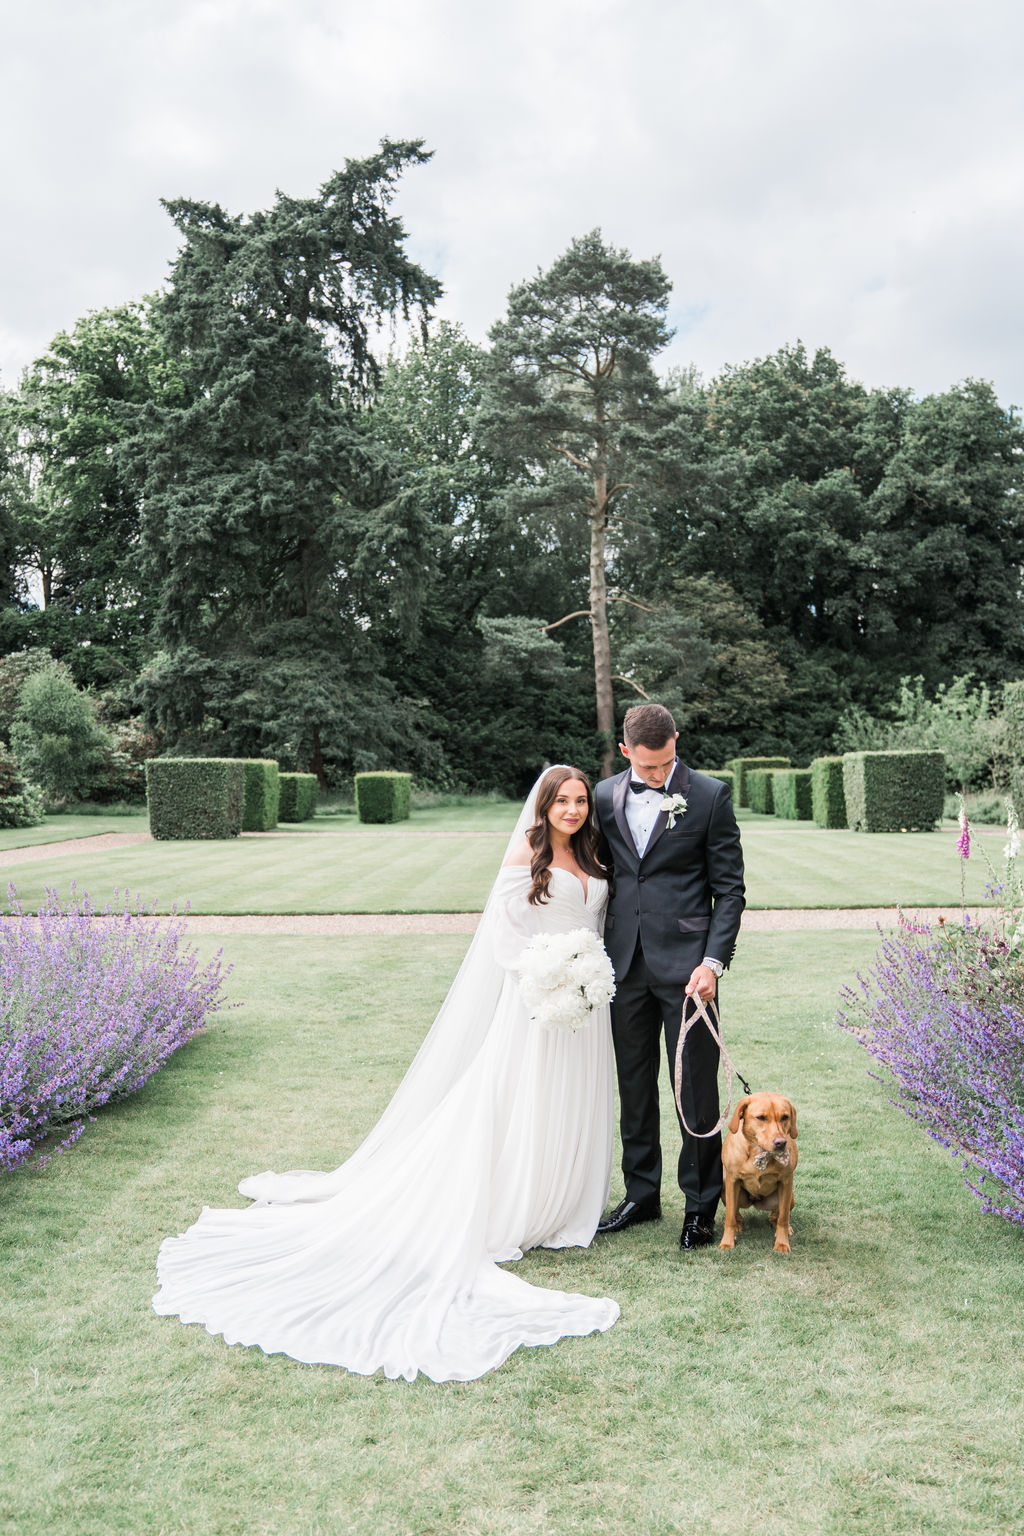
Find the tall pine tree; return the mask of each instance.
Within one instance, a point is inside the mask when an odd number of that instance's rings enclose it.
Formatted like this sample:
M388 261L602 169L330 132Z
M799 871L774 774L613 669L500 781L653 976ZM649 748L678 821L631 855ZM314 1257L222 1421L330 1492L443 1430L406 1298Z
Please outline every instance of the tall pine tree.
M560 507L574 518L583 547L568 554L578 570L586 605L567 617L586 617L591 624L597 728L602 741L604 773L611 772L615 719L614 680L608 622L609 564L628 533L625 516L643 517L651 497L685 478L687 453L683 419L653 369L652 359L672 338L666 319L671 284L658 260L636 261L626 252L606 245L598 229L576 240L551 268L510 292L507 317L493 326L487 397L481 415L482 426L497 450L520 457L533 471L529 481L508 496L523 517Z

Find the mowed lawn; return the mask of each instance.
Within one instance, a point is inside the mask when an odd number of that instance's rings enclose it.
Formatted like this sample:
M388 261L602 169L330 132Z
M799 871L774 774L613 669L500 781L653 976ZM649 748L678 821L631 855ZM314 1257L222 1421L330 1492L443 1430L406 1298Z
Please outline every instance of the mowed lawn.
M115 890L136 892L162 910L189 905L196 914L477 911L482 907L515 819L515 807L484 802L465 807L444 807L416 813L410 821L384 828L362 827L351 817L324 818L297 828L221 842L152 842L11 865L9 875L24 902L37 905L47 886L66 893L72 880L102 906ZM955 851L955 828L927 834L859 834L740 814L751 908L956 905L960 898L961 861ZM967 899L973 904L985 901L989 870L976 850L982 845L997 862L1006 834L987 829L975 838L976 852L965 868Z
M132 1101L102 1114L76 1146L45 1169L0 1180L3 1327L0 1331L0 1530L23 1536L194 1533L210 1536L508 1536L570 1532L799 1536L1014 1536L1024 1527L1023 1418L1024 1235L981 1213L952 1159L888 1104L859 1047L831 1023L839 988L872 958L873 934L801 934L744 936L724 997L731 1053L755 1087L781 1087L798 1105L800 1155L792 1258L774 1257L767 1220L751 1216L735 1252L679 1253L679 1192L666 1190L666 1219L576 1251L529 1254L516 1269L534 1282L618 1298L623 1318L609 1333L517 1353L503 1368L472 1384L390 1383L237 1348L150 1312L158 1241L190 1224L203 1204L241 1204L234 1183L256 1169L331 1166L352 1150L380 1112L431 1018L466 944L458 938L337 940L260 937L228 940L232 995L245 1006L223 1014Z

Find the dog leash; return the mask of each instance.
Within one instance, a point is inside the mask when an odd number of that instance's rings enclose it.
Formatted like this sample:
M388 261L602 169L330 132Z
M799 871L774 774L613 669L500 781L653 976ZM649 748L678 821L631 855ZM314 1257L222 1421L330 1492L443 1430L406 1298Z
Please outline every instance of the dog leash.
M720 1018L716 1001L712 999L710 1005L715 1017L713 1021L704 1000L695 994L684 999L682 1020L675 1055L673 1082L675 1099L681 1123L687 1134L699 1139L706 1139L718 1134L728 1123L731 1113L732 1078L735 1074L747 1095L751 1093L750 1087L732 1063L720 1031ZM701 1133L694 1131L687 1125L681 1103L683 1055L686 1037L698 1018L702 1018L718 1046L726 1080L727 1107L711 1131ZM687 1003L692 1003L693 1011L687 1021Z

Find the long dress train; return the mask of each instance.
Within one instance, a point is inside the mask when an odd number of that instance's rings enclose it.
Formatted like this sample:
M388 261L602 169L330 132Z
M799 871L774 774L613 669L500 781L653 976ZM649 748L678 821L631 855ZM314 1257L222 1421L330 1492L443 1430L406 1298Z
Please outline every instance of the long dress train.
M256 1203L244 1209L205 1209L188 1232L161 1244L154 1309L237 1343L358 1372L413 1380L419 1371L436 1381L474 1379L503 1363L516 1348L611 1328L620 1313L615 1301L535 1287L498 1266L533 1247L589 1246L608 1195L611 1163L613 1059L607 1006L579 1031L545 1028L527 1016L513 967L531 933L602 929L607 883L591 876L586 890L574 874L553 868L548 904L528 905L529 870L512 865L501 870L473 944L435 1024L381 1120L352 1157L332 1173L265 1174L243 1180L238 1190Z

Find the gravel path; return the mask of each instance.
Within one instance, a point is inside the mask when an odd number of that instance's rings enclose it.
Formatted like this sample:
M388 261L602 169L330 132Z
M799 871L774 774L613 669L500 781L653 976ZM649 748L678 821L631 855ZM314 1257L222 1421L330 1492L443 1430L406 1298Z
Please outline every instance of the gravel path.
M109 833L0 851L0 868L31 861L70 855L81 852L98 851L152 841L150 833Z
M395 914L189 915L186 920L189 931L195 934L271 934L301 936L366 936L400 934L434 935L474 933L480 914L476 913ZM742 922L743 932L816 931L841 929L862 930L897 926L897 908L872 908L868 909L783 909L746 911ZM941 916L952 923L960 918L959 908L905 909L904 916L910 923L934 925ZM972 913L972 921L978 921L984 914Z

